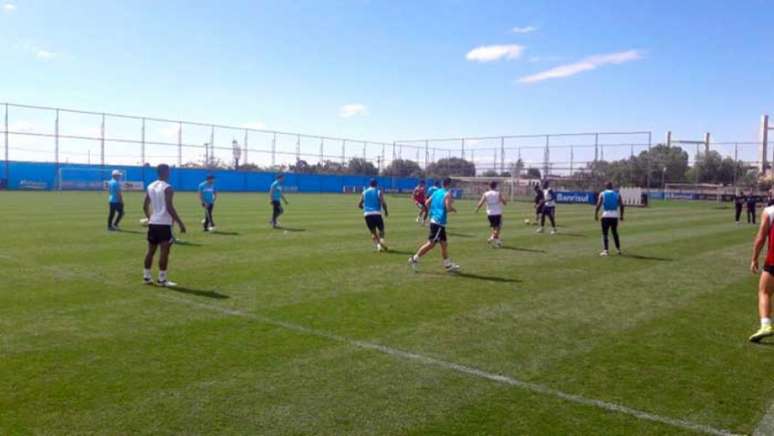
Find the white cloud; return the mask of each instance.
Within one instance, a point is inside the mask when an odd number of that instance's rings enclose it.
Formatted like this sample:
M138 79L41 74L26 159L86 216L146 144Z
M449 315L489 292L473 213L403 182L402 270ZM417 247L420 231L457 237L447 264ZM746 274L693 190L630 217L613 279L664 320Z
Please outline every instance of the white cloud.
M259 130L264 130L266 129L266 125L262 122L258 121L255 121L251 122L245 123L240 126L243 128Z
M2 6L3 11L7 13L11 13L15 11L16 9L16 5L12 3L8 2L9 3L4 3Z
M629 50L620 52L590 56L574 63L562 65L540 72L536 74L522 77L517 80L521 83L529 84L551 79L562 78L572 76L587 71L593 70L601 66L613 64L620 64L641 59L642 55L640 51L636 50Z
M344 118L350 118L356 116L361 116L368 115L368 111L366 106L362 104L358 103L344 104L339 110L339 117Z
M534 26L529 25L529 26L518 27L513 27L511 30L512 33L523 34L530 33L535 31L539 29L538 28Z
M36 58L42 60L50 60L56 57L57 55L56 53L46 50L40 49L36 51Z
M498 45L480 46L470 51L466 54L466 58L468 61L481 62L489 62L504 59L515 59L521 56L524 49L522 45L511 44L509 45Z

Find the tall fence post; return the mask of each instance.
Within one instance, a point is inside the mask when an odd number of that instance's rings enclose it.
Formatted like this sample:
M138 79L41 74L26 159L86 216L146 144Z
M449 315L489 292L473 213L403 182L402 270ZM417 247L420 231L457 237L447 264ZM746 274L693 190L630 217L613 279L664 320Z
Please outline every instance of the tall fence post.
M382 172L383 166L384 165L386 148L385 144L382 144L382 149L380 158L379 163L379 168L378 168L380 173Z
M100 137L100 163L102 168L104 169L105 163L105 114L103 113L101 118Z
M367 142L363 142L363 152L362 154L363 160L367 160Z
M245 129L244 136L243 149L244 147L244 164L248 164L248 160L249 156L248 151L248 145L249 133L248 129Z
M570 150L570 158L569 171L569 175L571 178L573 174L574 158L574 149L571 145Z
M276 167L276 150L277 134L273 132L273 136L271 146L271 161L272 167Z
M505 149L504 145L505 139L504 137L501 137L500 150L501 151L500 155L501 159L500 162L501 170L501 174L505 173L506 169L505 168Z
M544 162L544 171L543 178L546 180L550 171L550 136L546 135L545 139Z
M182 154L182 122L178 122L177 136L177 140L178 162L178 167L182 167L183 164L182 159L183 161Z
M145 118L142 118L141 125L141 173L144 184L145 178L145 163L146 159L145 152L145 136L146 122Z
M207 167L210 168L212 167L214 163L215 153L215 145L214 141L215 135L215 127L213 124L211 127L211 131L209 147L209 154Z
M321 137L320 140L319 160L319 162L321 166L324 160L324 138Z
M737 185L737 174L739 165L738 162L738 144L734 144L734 160L735 166L734 164L733 182L733 186L736 187Z
M461 141L461 157L464 161L465 157L465 138L462 138Z
M296 148L296 163L298 163L301 159L301 150L300 152L301 146L301 136L299 135L297 135Z
M344 138L342 141L341 158L342 164L346 164L346 141Z
M392 146L392 159L393 161L396 160L397 155L396 154L396 141L393 141Z
M648 131L648 150L646 162L646 172L647 170L646 179L646 189L650 190L651 186L651 173L652 169L651 162L652 155L651 151L652 145L652 133Z
M56 110L55 127L55 164L57 179L59 182L61 178L60 172L59 145L60 114L59 109ZM57 182L57 189L61 189L61 183Z
M425 140L425 164L424 166L426 170L429 164L429 140Z
M4 123L4 147L5 169L5 173L6 187L10 187L10 177L9 154L9 106L6 102L5 106Z

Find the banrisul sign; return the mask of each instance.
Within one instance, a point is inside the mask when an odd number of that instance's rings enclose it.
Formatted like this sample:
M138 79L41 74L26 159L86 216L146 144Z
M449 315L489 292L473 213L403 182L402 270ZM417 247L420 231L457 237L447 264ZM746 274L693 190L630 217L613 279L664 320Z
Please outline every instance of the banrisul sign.
M595 194L592 192L556 192L556 201L559 203L580 203L595 204Z

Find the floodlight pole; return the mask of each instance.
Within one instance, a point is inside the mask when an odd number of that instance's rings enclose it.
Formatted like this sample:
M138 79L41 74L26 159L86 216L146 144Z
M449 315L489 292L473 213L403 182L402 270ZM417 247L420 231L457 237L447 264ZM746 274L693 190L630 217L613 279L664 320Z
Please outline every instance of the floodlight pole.
M105 114L103 113L101 118L100 137L100 160L101 166L104 170L105 162Z

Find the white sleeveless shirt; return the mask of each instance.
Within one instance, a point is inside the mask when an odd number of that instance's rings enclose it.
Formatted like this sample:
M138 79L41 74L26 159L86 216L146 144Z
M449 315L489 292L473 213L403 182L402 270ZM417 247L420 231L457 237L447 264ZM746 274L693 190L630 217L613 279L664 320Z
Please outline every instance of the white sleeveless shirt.
M173 224L173 220L166 207L165 190L172 185L162 180L157 180L148 186L147 193L150 199L152 209L152 213L148 224L159 225L167 225L171 226Z
M500 193L495 190L488 190L484 195L486 203L487 214L491 216L502 215L502 204L500 200Z

